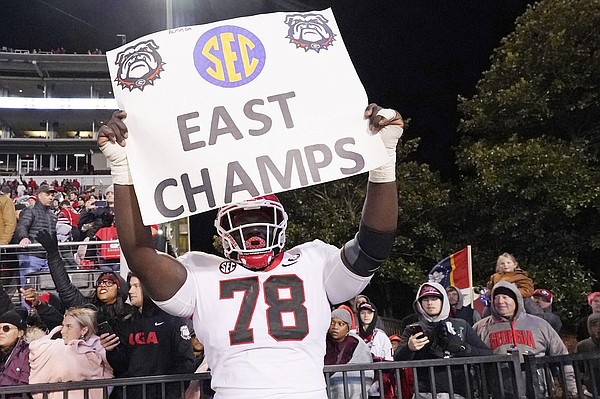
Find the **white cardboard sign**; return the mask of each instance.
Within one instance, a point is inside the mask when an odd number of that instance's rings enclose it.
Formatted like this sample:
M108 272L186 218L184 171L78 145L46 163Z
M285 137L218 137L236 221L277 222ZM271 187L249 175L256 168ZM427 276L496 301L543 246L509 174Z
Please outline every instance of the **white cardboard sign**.
M128 113L126 121L130 134L126 149L144 223L149 224L169 221L263 194L280 192L347 177L373 169L388 159L380 137L369 133L363 113L368 101L364 89L353 67L331 10L296 13L272 13L162 31L143 37L106 53L117 105Z

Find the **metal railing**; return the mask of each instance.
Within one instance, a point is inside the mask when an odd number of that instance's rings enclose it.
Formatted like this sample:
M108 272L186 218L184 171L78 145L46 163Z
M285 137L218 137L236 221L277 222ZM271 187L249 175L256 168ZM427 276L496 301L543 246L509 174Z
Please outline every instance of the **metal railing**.
M428 393L435 398L437 394L446 392L449 399L517 398L522 399L553 398L599 398L600 352L549 357L524 356L522 364L517 351L509 354L479 357L370 363L324 366L324 372L328 397L332 399L368 399L368 391L376 381L379 385L381 398L409 399L414 394L418 399ZM169 399L173 397L198 398L210 398L212 394L207 384L211 373L206 373L140 377L61 383L26 385L0 388L0 399L11 397L26 397L30 394L41 393L45 399L52 392L62 393L61 397L67 398L70 391L85 391L79 397L91 397L92 390L97 395L101 392L105 399L115 390L120 390L121 397L137 399L154 398ZM573 366L576 390L572 392L567 388L565 368ZM539 383L537 369L547 374L545 394L536 389ZM419 382L422 376L429 376L428 389L423 390L424 384ZM456 377L461 375L466 378L462 386ZM442 385L448 385L443 390Z
M119 248L119 240L103 241L93 241L69 242L59 242L59 249L66 265L66 269L74 285L85 295L95 289L95 282L100 273L106 270L120 271L120 259L102 259L100 252L104 246ZM5 245L0 245L0 282L15 304L20 302L20 295L19 288L32 287L39 292L56 290L48 269L38 271L24 275L24 271L22 257L27 255L45 258L45 252L40 244L35 243L23 248L17 244ZM20 279L23 274L24 280Z

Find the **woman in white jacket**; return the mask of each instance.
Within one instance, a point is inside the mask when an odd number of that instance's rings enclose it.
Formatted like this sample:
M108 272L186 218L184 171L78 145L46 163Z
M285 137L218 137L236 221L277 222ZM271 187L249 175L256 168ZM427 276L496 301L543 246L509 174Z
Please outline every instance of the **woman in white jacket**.
M78 381L113 378L113 371L106 359L106 352L100 343L100 339L96 334L96 312L88 308L71 308L66 311L62 326L57 326L45 337L30 343L30 365L31 369L29 384L56 382ZM103 399L102 389L90 389L89 394L90 399ZM68 398L73 399L84 398L84 390L69 391ZM63 398L63 391L49 393L48 398ZM60 331L62 338L54 339L51 338ZM43 394L35 394L33 398L42 398Z

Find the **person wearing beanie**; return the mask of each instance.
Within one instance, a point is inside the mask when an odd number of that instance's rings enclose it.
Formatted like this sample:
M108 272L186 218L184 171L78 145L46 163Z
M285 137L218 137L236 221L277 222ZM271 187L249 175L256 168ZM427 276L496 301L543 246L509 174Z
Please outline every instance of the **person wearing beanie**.
M577 337L577 341L581 341L589 337L588 325L587 321L589 317L586 315L578 320L576 328ZM598 292L593 292L587 295L587 302L591 311L591 314L600 313L600 292L596 291Z
M596 353L600 352L600 313L592 313L587 319L589 337L579 342L576 347L576 353ZM595 388L596 392L600 392L600 370L597 362L595 368L593 362L590 362L585 371L584 382L587 392L593 392L594 378L595 380Z
M331 322L326 339L326 351L324 361L325 365L356 363L371 363L373 360L369 349L365 342L350 329L352 322L352 318L350 312L345 308L339 308L332 311L331 316ZM358 399L366 396L368 388L372 385L374 374L373 370L366 370L364 374L365 378L365 384L363 388L361 385L360 371L346 372L348 394L347 398L354 399ZM345 398L344 393L344 383L342 373L336 373L330 377L329 384L331 388L331 399L340 399Z
M394 360L402 361L407 360L421 360L454 357L482 356L491 354L491 350L484 344L471 327L464 319L449 318L450 306L445 288L441 284L434 282L428 282L421 285L417 291L416 298L413 304L414 311L419 317L419 321L408 326L404 329L400 345L394 355ZM452 387L456 399L467 397L466 386L467 377L462 367L451 367L452 380L448 380L448 373L446 369L434 369L435 387L438 394L450 393ZM432 386L428 368L419 368L417 372L419 391L423 398L431 396Z
M27 330L27 309L19 307L8 311L0 316L0 386L11 386L28 384L30 371L29 360L29 346L24 337ZM20 394L12 396L7 396L7 398L21 398Z
M98 277L96 283L96 289L87 297L72 283L66 270L66 262L61 256L56 235L51 235L46 231L41 231L38 235L38 241L46 251L49 264L50 273L60 299L65 309L72 307L81 307L92 303L98 310L98 319L107 320L113 329L117 330L119 324L132 315L132 306L126 303L129 289L127 282L113 271L102 272Z
M532 296L532 300L539 306L542 312L539 316L546 320L559 334L562 327L562 322L559 316L553 312L552 306L554 301L554 296L551 291L547 289L542 288L535 290Z
M476 323L473 327L479 336L492 350L494 354L506 354L515 349L519 351L520 357L525 353L537 356L550 356L567 355L568 351L560 336L547 321L537 316L529 314L525 311L523 298L519 289L513 284L506 281L501 281L492 288L491 295L491 315L484 318ZM571 395L577 396L577 389L572 365L565 366L566 388ZM541 394L546 394L547 388L543 367L537 370L540 383L539 389ZM503 388L510 390L512 385L507 382Z

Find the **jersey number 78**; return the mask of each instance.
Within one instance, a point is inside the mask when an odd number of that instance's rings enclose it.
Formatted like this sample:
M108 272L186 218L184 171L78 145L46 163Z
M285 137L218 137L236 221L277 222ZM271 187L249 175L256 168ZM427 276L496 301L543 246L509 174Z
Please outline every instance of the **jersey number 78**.
M294 341L303 340L309 333L307 311L304 305L305 300L304 283L296 274L271 276L262 284L264 293L264 300L267 305L266 315L269 335L278 341ZM234 292L244 292L234 329L229 331L230 345L254 343L254 337L253 330L250 325L255 312L261 286L258 276L220 281L220 299L234 299ZM290 326L284 326L283 319L283 313L292 313L296 325ZM289 296L279 295L283 290L289 290Z

